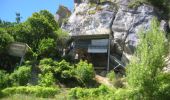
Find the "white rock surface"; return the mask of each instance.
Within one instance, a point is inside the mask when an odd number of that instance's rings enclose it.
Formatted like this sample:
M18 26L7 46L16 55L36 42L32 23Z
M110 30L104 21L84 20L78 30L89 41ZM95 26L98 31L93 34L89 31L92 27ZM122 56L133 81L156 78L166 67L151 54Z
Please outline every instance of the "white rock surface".
M149 29L151 22L154 17L158 17L154 8L154 7L145 4L133 9L128 8L128 4L130 0L118 0L112 0L113 3L109 2L100 4L100 5L95 6L88 3L89 0L85 0L81 3L75 6L75 10L69 19L68 23L64 25L63 26L62 28L69 32L70 36L74 36L93 35L110 34L113 36L112 43L111 42L112 47L111 52L115 55L119 55L118 58L119 59L124 63L128 63L131 57L134 52L135 48L139 42L138 35L137 35L142 29L145 30ZM162 29L164 30L167 24L164 20L162 23Z

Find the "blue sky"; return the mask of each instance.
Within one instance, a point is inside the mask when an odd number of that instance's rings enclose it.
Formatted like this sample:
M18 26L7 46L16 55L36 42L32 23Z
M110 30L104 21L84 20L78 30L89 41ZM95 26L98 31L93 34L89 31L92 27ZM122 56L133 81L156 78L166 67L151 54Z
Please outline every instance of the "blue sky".
M73 0L0 0L0 19L7 21L14 22L15 22L15 17L16 17L15 13L18 12L20 13L22 18L21 21L25 21L28 17L32 15L33 12L37 12L41 10L45 9L49 11L54 15L57 10L59 5L63 5L67 7L71 10L73 10L74 5L73 4Z

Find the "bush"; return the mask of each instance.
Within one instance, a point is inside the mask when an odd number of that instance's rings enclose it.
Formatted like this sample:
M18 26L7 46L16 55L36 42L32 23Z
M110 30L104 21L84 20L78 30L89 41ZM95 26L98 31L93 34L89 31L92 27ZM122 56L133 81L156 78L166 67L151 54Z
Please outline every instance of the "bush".
M54 61L50 58L45 58L41 60L40 59L39 68L42 74L43 73L54 72L54 69L57 64L58 63Z
M128 88L124 89L119 88L121 89L116 90L115 93L114 93L112 98L114 98L114 100L143 100L143 98L140 94L140 93L139 89L135 88L137 89Z
M50 58L45 58L39 61L41 62L38 64L43 65L45 64L46 65L51 65L51 66L55 64L53 60Z
M54 39L49 38L47 39L42 39L39 44L38 49L38 54L44 57L54 57L55 55L55 50L56 44L54 40Z
M53 73L49 72L44 74L39 74L39 79L38 84L41 86L47 86L45 87L50 86L51 86L55 84L55 79L53 75Z
M142 92L141 95L146 99L154 99L155 95L155 91L157 91L157 83L159 83L159 81L157 81L157 77L160 73L164 66L164 59L166 52L166 42L165 33L163 32L159 29L159 25L156 20L153 20L152 23L151 29L147 31L140 34L140 42L136 50L136 53L134 58L127 67L127 79L130 87L134 88L138 88L143 91Z
M64 60L61 61L57 63L57 66L56 64L54 71L55 69L55 73L61 73L62 75L62 72L66 70L70 70L74 68L69 64L71 63L69 63Z
M31 76L31 66L18 66L18 69L14 70L14 71L10 76L10 80L11 80L13 85L15 86L22 85L26 85L28 82Z
M5 29L0 28L0 53L5 52L3 51L7 50L7 47L10 43L14 41L14 38L4 30Z
M9 95L16 94L23 94L30 95L34 95L38 97L45 97L43 98L54 97L58 92L59 94L59 88L55 87L56 88L52 87L47 87L33 86L18 86L20 87L15 87L7 88L3 90L2 91L3 94L7 96Z
M78 79L82 80L85 84L86 83L90 82L90 80L92 80L95 76L95 74L92 64L88 64L87 61L80 61L76 66L75 73Z
M160 73L157 77L157 81L158 85L157 83L157 89L154 94L155 94L155 98L162 100L160 99L165 100L166 100L170 98L170 83L169 85L170 81L170 73Z
M105 96L107 95L114 94L114 89L110 89L106 86L102 85L98 88L93 88L89 89L85 88L74 88L69 91L69 95L68 93L70 99L74 99L89 98L93 98L94 99L95 98L96 99L100 97L100 98L107 97ZM104 98L106 99L108 98Z
M115 72L114 71L110 71L107 75L107 77L108 77L110 81L114 81L116 79Z
M4 70L0 70L0 89L2 89L8 87L10 85L9 78L9 74L7 74Z

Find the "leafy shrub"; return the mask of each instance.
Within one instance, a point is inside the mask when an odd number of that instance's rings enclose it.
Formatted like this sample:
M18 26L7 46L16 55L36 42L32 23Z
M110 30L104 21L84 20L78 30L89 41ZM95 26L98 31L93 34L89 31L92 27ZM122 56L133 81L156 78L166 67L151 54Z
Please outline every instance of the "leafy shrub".
M53 71L53 67L52 69L53 66L47 65L43 64L45 65L39 65L40 71L43 73L47 73Z
M69 65L71 64L69 63L64 60L61 61L57 63L57 66L56 64L54 71L55 69L55 73L62 74L63 74L63 71L67 71L73 69L73 66Z
M157 77L162 69L164 65L164 57L166 53L166 42L165 33L163 32L159 29L159 25L156 20L153 20L152 23L151 29L139 35L141 40L136 50L136 53L134 59L130 63L127 70L127 79L130 87L137 88L141 89L142 91L141 95L148 99L154 99L154 92L157 91Z
M57 64L58 63L54 61L50 58L45 58L41 60L40 59L39 68L42 73L45 73L52 72Z
M38 49L38 54L44 57L51 57L49 56L54 57L55 55L55 51L54 53L56 45L54 44L56 44L54 40L54 39L49 38L47 39L42 39L39 44Z
M74 76L75 75L73 69L74 71L74 67L69 64L71 63L69 63L64 60L61 61L57 63L57 66L56 64L54 71L55 69L55 74L60 75L61 78L66 78L64 79L69 78L70 78Z
M4 70L0 70L0 89L4 88L10 85L9 78L9 74L7 74Z
M95 98L96 99L100 96L102 98L101 96L104 96L105 98L105 96L110 94L114 94L114 89L110 89L106 86L102 85L98 88L93 88L89 89L85 88L74 88L70 90L68 96L69 94L69 98L74 99L89 98L90 98L90 97L94 99Z
M18 69L14 70L14 71L10 76L10 80L12 81L13 85L26 85L28 82L31 76L31 67L29 66L19 66Z
M45 64L46 65L54 65L54 61L50 58L45 58L39 61L41 62L38 64L43 65Z
M86 83L87 83L95 77L95 74L92 64L88 64L87 61L80 61L76 66L75 73L78 78L79 79Z
M158 82L157 86L157 90L155 92L155 98L162 100L160 99L165 100L166 100L170 98L170 83L169 85L170 81L170 73L160 73L157 77L157 84Z
M29 95L27 94L32 95L34 95L38 97L45 97L43 98L54 97L55 95L55 94L59 93L59 88L55 87L56 88L52 87L47 87L33 86L21 86L17 87L13 87L4 89L3 88L2 93L5 95L20 94L24 94Z
M112 99L114 96L114 100L143 100L143 98L140 94L140 93L139 89L135 88L137 89L128 88L124 89L119 88L121 89L117 89L113 95Z
M53 75L53 73L49 72L44 74L39 74L39 81L38 82L40 86L51 86L55 84L55 79Z
M8 45L15 40L14 39L14 38L4 30L5 29L0 28L0 53L6 50Z
M107 75L107 77L108 77L110 81L112 81L116 79L115 74L115 72L114 71L110 71Z

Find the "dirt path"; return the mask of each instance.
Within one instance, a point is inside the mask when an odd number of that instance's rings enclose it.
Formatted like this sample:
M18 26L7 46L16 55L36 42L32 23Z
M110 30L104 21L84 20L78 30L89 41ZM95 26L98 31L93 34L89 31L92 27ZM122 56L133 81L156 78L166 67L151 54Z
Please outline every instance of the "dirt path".
M110 83L108 78L100 76L101 75L97 75L96 74L95 79L98 83L103 84L110 87L112 87L114 86Z

